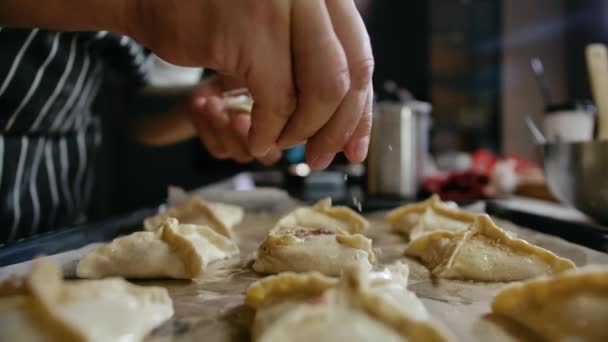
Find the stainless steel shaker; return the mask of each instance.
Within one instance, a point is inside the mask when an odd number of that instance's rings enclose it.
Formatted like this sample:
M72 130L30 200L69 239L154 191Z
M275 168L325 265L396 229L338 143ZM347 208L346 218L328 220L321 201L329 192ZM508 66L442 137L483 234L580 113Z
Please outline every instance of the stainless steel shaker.
M412 198L416 197L423 179L424 168L429 152L429 137L431 104L417 101L408 101L406 102L380 102L375 105L373 126L367 170L368 170L367 183L368 193L380 195L395 195L406 198Z

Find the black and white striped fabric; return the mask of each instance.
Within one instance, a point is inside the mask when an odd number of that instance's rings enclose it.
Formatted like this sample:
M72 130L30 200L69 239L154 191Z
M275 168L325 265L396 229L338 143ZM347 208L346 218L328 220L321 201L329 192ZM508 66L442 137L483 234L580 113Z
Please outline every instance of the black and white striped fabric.
M104 70L109 67L138 82L144 81L150 60L148 52L131 39L106 32L59 32L40 30L0 28L0 244L36 234L68 224L78 223L85 220L94 181L95 153L101 142L101 132L98 120L91 111L91 104L98 91Z

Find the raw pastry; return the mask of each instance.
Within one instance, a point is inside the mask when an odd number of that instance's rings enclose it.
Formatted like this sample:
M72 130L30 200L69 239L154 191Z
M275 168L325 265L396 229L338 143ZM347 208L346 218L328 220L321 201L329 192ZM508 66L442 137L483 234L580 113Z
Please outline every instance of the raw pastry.
M168 217L174 217L184 224L192 224L208 226L217 232L231 239L234 234L232 230L234 226L242 221L244 213L242 208L237 206L227 204L208 202L197 196L192 196L187 202L170 208L164 212L148 218L144 220L144 228L149 231L153 231L159 228L165 221Z
M254 283L247 288L245 303L251 307L258 308L268 306L277 302L291 299L296 300L302 299L306 300L320 295L328 289L335 287L339 281L335 278L326 276L318 272L314 271L313 272L301 273L286 272L276 275L266 277Z
M365 271L347 272L339 284L336 280L314 272L304 274L286 273L266 278L251 285L247 292L246 303L256 309L253 330L254 340L259 341L400 341L406 340L419 341L441 341L445 339L440 330L432 324L424 307L414 294L406 290L407 266L399 263L394 270L386 270L380 275L369 279Z
M430 316L423 304L414 292L408 290L407 287L409 275L409 268L407 264L398 261L386 267L382 271L370 273L369 290L375 294L382 297L387 301L394 303L397 309L412 318L418 320L429 320Z
M548 341L608 341L608 266L588 266L581 269L565 272L553 277L542 277L509 287L498 294L492 304L493 312L510 318L527 327Z
M352 235L330 229L314 229L298 228L294 230L277 233L270 233L258 249L257 257L252 269L258 272L264 273L297 272L318 271L327 275L339 275L343 268L355 265L360 265L367 269L371 269L375 256L372 250L372 241L360 234Z
M473 221L476 215L459 209L455 203L442 202L437 194L432 197L423 202L404 206L395 209L387 214L387 220L394 231L408 236L410 240L414 240L425 234L440 231L458 232L466 229Z
M347 207L341 206L334 207L330 198L326 198L318 202L312 207L302 207L294 210L279 220L275 226L271 231L277 232L278 231L291 230L296 227L310 228L315 229L328 229L339 230L351 234L362 233L368 228L369 222L363 217Z
M100 278L114 276L120 276L128 278L150 279L161 278L190 279L200 276L212 262L229 258L238 254L238 248L233 241L217 233L209 227L189 224L180 224L175 218L170 218L156 231L150 231L136 232L130 235L118 238L86 254L79 262L77 268L77 276L83 278Z
M225 109L232 112L246 113L250 113L253 108L254 102L251 96L246 92L238 92L238 91L233 94L227 94L223 97Z
M576 267L570 260L559 257L547 250L530 244L523 240L511 238L502 230L493 223L488 215L479 215L468 229L459 233L447 232L438 232L425 235L411 242L406 249L406 255L417 257L421 259L431 271L434 276L441 278L495 282L522 280L542 275L550 275Z
M119 278L91 281L64 281L59 267L47 260L42 259L34 262L31 273L26 279L20 294L0 298L0 340L5 341L138 341L143 339L150 331L173 315L172 301L164 288L135 286Z
M358 265L366 269L371 269L375 256L372 250L372 241L359 233L367 228L368 222L362 217L346 207L331 207L331 201L327 199L319 202L310 208L298 208L281 219L269 233L265 240L258 249L257 258L253 266L254 270L262 273L297 272L318 271L327 275L339 275L343 268Z

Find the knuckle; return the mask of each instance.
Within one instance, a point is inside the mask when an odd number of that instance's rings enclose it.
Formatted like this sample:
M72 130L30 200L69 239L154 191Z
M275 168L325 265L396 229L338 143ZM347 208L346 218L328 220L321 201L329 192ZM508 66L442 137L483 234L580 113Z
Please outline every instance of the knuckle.
M271 115L273 117L284 120L288 118L292 115L296 108L296 97L294 92L288 91L283 93L285 94L274 96L271 103L258 104L256 107L257 110L263 113Z
M250 17L253 22L258 23L263 23L265 18L266 20L271 9L273 8L269 6L270 4L266 1L245 1L244 4L246 10Z
M342 67L344 68L338 68L336 72L332 75L324 79L324 81L320 82L318 90L322 101L332 103L337 101L341 101L348 91L351 82L350 73L347 66Z
M223 42L219 40L205 40L199 43L200 45L199 49L205 52L204 57L204 61L206 65L211 68L218 70L226 70L230 69L227 65L226 60L227 54ZM211 29L214 31L216 29Z
M288 91L282 96L280 98L275 109L277 115L281 115L283 117L288 117L295 111L296 107L296 97L293 91Z
M346 133L339 134L335 133L331 134L327 133L323 134L320 134L315 138L316 142L316 146L320 149L327 151L335 152L342 148L348 139L350 135L347 131Z
M360 119L360 124L366 125L367 128L371 128L373 123L373 112L371 111L367 111L369 112L364 113Z
M356 90L360 91L364 91L368 89L370 84L371 84L375 65L373 58L368 58L355 63L351 68L351 87Z
M373 125L373 115L370 111L369 113L364 113L360 120L358 124L357 131L357 133L364 134L370 133Z

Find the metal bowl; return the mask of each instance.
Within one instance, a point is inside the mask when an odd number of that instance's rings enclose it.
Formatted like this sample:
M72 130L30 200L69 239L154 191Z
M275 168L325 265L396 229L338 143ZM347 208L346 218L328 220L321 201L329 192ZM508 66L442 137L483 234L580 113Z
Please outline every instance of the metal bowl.
M548 143L540 146L542 155L545 175L549 188L556 197L564 203L576 208L601 223L608 224L608 141L592 141L577 143Z

